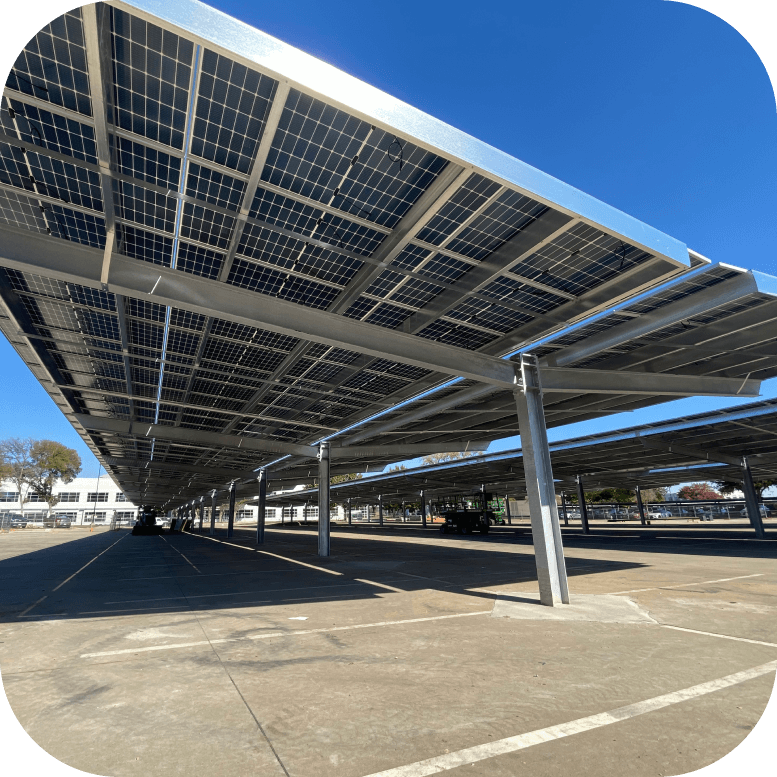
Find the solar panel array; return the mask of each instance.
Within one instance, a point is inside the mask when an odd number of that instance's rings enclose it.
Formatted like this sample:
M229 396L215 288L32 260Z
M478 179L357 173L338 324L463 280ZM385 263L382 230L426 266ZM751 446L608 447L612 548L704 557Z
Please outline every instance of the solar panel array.
M686 481L719 480L737 482L741 477L741 468L731 463L715 461L715 454L735 460L746 454L755 480L773 479L777 473L777 400L768 400L729 409L551 443L550 452L557 490L575 494L577 476L582 477L585 489L673 486ZM338 484L332 487L332 499L340 504L350 499L353 505L376 503L379 495L388 503L404 500L418 504L422 489L428 501L434 501L435 497L474 493L485 487L486 491L523 499L526 489L521 449L514 449L398 471ZM296 503L315 501L316 489L307 489L269 498L271 502Z
M261 299L270 297L471 351L500 355L632 293L637 272L643 285L678 269L675 264L478 171L468 171L445 155L280 81L277 75L200 42L165 23L154 24L119 8L98 4L96 17L77 8L53 21L24 47L8 77L0 111L0 219L9 227L47 235L53 252L64 240L160 267L255 293L257 320L261 320ZM20 329L54 385L50 389L68 413L274 441L309 444L445 381L448 375L174 308L17 269L2 269L4 332L15 337ZM149 437L127 430L90 430L85 439L103 460L112 474L134 501L159 501L199 466L249 471L275 457L266 452ZM90 34L99 42L103 80L88 57ZM110 157L99 160L97 137L104 125ZM462 434L431 432L426 439L455 440ZM225 482L198 478L196 489ZM106 105L106 117L93 115L96 103Z

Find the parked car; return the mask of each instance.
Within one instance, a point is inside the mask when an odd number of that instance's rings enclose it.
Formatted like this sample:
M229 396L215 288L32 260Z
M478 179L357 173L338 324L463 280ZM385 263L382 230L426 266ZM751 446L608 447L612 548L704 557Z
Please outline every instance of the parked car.
M9 519L9 528L18 529L24 529L27 525L27 520L23 516L16 514L11 514L4 517Z
M54 515L44 520L44 526L47 528L71 528L71 520L68 516L62 515Z
M610 511L607 520L611 522L620 521L625 521L630 520L632 516L627 509L623 508L618 508Z

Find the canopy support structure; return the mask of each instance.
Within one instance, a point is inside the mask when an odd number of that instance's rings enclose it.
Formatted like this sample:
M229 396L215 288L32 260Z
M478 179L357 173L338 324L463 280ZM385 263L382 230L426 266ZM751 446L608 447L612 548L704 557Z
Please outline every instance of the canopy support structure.
M331 556L330 541L330 442L323 441L319 443L319 452L318 456L319 466L318 505L318 556L327 557Z
M564 556L542 400L542 390L538 360L532 354L520 354L520 361L516 366L516 382L518 386L514 391L524 456L524 464L541 603L548 606L555 606L560 603L569 604L569 594Z

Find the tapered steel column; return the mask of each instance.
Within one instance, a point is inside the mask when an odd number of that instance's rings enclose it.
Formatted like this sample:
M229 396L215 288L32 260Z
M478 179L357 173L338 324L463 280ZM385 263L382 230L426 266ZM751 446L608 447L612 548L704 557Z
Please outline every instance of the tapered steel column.
M581 521L583 534L587 534L590 533L588 521L587 509L585 501L585 497L582 478L577 474L576 479L578 497L578 501L580 508Z
M749 520L758 538L763 540L764 536L764 529L757 497L747 456L742 456L743 490L745 496L746 508Z
M383 527L383 512L382 495L378 496L379 519L379 525Z
M256 543L259 545L264 544L265 538L266 495L267 478L265 469L260 469L258 476L259 493L258 498L257 526Z
M532 532L541 601L543 605L554 606L560 603L569 604L569 596L566 570L543 407L540 372L536 357L528 354L520 354L520 361L516 366L516 387L515 394L531 520Z
M505 512L507 520L508 525L511 525L511 518L510 499L509 494L505 494Z
M426 507L425 490L420 490L421 503L422 527L426 528L427 524Z
M640 485L635 486L635 491L636 499L641 525L645 526L647 523L644 509L644 505L642 499Z
M199 532L202 532L203 526L205 509L204 502L204 496L201 496L199 503Z
M348 522L349 525L352 525L352 516L351 499L350 496L347 500Z
M230 484L229 491L228 516L227 538L231 538L233 536L234 528L235 506L237 485L234 481Z
M216 503L217 491L213 490L211 493L211 501L210 524L210 529L209 533L211 536L215 535L215 531L216 509L217 511Z
M568 508L566 498L566 493L562 491L562 506L564 517L564 525L568 527Z
M319 443L319 451L318 455L319 465L318 504L318 555L324 557L330 556L330 443L325 441Z

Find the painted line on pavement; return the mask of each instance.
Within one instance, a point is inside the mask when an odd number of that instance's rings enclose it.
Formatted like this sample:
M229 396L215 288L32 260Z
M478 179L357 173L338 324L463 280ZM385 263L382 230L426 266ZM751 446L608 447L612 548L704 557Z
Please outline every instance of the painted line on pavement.
M299 565L329 574L342 577L343 573L317 566L269 552L246 547L246 546L228 542L214 538L206 536L194 534L189 534L191 536L216 542L222 544L266 555Z
M717 633L703 631L676 626L665 624L658 624L660 627L680 631L708 636L754 644L777 648L777 643L772 643Z
M693 582L682 584L628 590L624 591L613 592L609 595L618 595L655 590L672 589L685 587L695 585L702 585L751 578L759 576L763 576L764 573L753 574L740 576L707 581Z
M140 648L128 649L82 654L79 658L90 658L147 652L190 647L195 646L226 643L250 640L259 640L284 637L292 637L305 635L400 625L414 623L435 621L490 614L491 610L424 617L409 619L343 626L339 626L302 630L295 630L284 632L272 632L242 637L216 639L185 643L177 643Z
M625 720L708 694L764 675L777 670L777 660L711 681L605 712L542 729L464 749L454 752L372 774L366 777L424 777L537 745L588 731Z
M98 558L109 550L128 535L123 535L108 547L99 553L82 567L59 584L52 590L52 593L57 591L81 572ZM42 597L22 612L18 617L22 617L27 616L28 613L47 598L47 595Z

